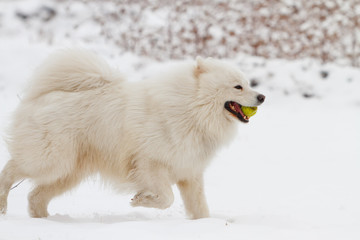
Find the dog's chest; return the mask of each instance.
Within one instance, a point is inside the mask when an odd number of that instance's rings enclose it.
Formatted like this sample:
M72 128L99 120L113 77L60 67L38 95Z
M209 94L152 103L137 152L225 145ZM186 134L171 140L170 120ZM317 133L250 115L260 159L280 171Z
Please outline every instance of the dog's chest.
M184 140L176 144L176 146L171 146L171 154L167 160L167 162L171 167L177 175L186 175L188 174L195 175L203 172L204 170L210 162L213 156L217 149L217 143L214 139L210 139L203 136L199 136L195 137L189 136L182 139Z

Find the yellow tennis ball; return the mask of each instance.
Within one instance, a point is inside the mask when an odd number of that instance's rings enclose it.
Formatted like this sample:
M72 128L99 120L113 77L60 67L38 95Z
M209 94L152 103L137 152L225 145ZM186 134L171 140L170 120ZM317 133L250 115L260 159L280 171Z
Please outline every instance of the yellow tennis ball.
M241 106L241 109L245 116L246 115L247 117L251 117L256 114L257 110L257 107L251 107Z

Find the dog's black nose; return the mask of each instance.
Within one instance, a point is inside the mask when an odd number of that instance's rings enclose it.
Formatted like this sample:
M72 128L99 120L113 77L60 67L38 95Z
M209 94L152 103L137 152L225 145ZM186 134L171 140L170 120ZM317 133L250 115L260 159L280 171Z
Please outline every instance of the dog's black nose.
M265 99L265 96L261 94L260 93L257 97L258 101L261 103L263 103Z

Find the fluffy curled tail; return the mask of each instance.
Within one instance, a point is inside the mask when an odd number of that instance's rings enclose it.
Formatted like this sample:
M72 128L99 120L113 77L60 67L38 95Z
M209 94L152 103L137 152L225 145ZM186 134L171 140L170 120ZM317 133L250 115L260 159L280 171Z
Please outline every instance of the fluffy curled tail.
M76 49L70 49L68 50L62 50L49 56L41 66L36 71L32 80L31 80L29 88L25 97L30 98L35 98L54 91L76 92L89 90L101 87L112 82L119 82L123 81L123 77L118 72L113 70L106 62L95 54L86 50Z

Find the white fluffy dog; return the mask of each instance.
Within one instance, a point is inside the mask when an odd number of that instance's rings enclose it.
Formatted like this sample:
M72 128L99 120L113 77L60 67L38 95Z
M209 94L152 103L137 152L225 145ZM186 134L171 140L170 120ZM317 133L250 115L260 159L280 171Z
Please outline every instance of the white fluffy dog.
M126 186L136 193L130 205L166 209L173 203L174 198L171 186L176 183L180 190L188 216L195 219L209 216L203 185L203 172L217 149L230 141L235 134L237 121L248 122L249 118L241 111L241 106L258 106L265 100L264 96L250 89L248 82L239 70L219 60L197 58L195 63L184 63L166 73L145 81L135 82L126 82L123 77L92 53L82 50L63 50L49 57L36 73L14 115L7 142L11 158L2 171L0 177L0 213L6 214L8 192L13 183L24 178L30 178L36 185L29 195L29 212L32 217L48 217L47 206L51 199L74 187L82 180L90 175L98 173L106 180L112 182L116 186Z

